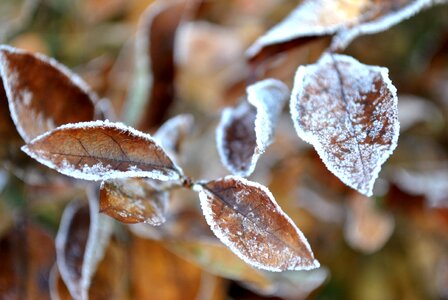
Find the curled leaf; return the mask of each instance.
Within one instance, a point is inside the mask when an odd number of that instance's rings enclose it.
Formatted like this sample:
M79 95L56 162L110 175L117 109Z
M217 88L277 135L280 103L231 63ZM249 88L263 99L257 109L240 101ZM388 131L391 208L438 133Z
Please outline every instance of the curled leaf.
M334 36L332 49L345 49L351 41L360 35L371 34L383 31L400 22L411 17L423 9L437 2L433 0L396 0L364 1L324 0L304 0L282 21L269 30L266 34L257 39L253 45L247 51L247 56L253 60L258 55L265 49L276 46L278 53L288 48L288 44L295 44L300 45L321 36L329 35Z
M181 172L164 151L153 139L150 135L143 133L119 123L97 121L65 125L38 137L22 148L27 154L41 163L63 174L73 177L88 180L104 180L113 178L134 177L147 177L162 180L175 180L179 178Z
M8 46L0 46L0 74L2 78L8 100L12 118L20 135L27 142L46 132L64 124L95 120L95 104L97 97L82 79L53 59L40 54L34 54Z
M156 226L165 222L165 212L169 194L166 192L157 190L157 186L150 181L142 178L124 178L122 179L113 179L102 182L100 190L100 212L104 213L124 223L147 223Z
M399 125L397 113L397 102L396 89L388 77L388 69L380 67L364 65L349 56L326 54L315 65L301 66L297 71L290 104L291 114L297 134L304 140L313 145L328 169L347 185L368 196L372 195L373 186L381 167L396 147L399 133Z
M67 207L64 212L56 239L56 247L57 263L60 274L68 289L73 298L83 300L87 298L92 279L97 269L98 264L102 260L110 238L112 227L111 219L98 213L98 206L97 199L90 199L89 206L82 206L78 203L74 202Z
M272 142L277 121L289 94L289 90L285 84L280 81L273 79L267 79L256 83L247 87L247 102L242 102L237 108L228 108L223 111L220 123L217 129L216 140L219 153L224 164L233 174L245 177L250 175L254 170L257 162L260 156Z
M195 185L195 189L199 192L202 210L209 225L216 236L237 255L246 262L256 267L272 271L297 270L307 270L319 267L319 262L315 259L310 247L304 235L278 205L269 190L265 187L238 177L230 176L217 180Z

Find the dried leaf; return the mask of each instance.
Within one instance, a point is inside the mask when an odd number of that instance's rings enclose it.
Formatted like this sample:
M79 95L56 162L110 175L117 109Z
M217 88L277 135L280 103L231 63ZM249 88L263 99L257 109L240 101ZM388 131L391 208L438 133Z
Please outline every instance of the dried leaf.
M256 267L272 271L295 270L307 270L319 267L319 262L316 260L306 239L298 228L276 203L274 198L267 188L256 183L237 177L230 176L221 179L195 185L195 189L199 192L202 209L207 221L215 235L236 254L246 262Z
M29 142L38 136L63 124L95 120L95 108L94 103L97 97L84 82L81 78L53 59L40 54L34 54L7 46L0 46L0 72L8 99L12 118L20 134L25 141Z
M165 222L165 214L169 195L168 192L158 190L156 185L150 181L142 178L124 178L122 179L113 179L102 182L100 190L100 212L104 213L123 223L147 223L156 226Z
M349 199L348 214L344 230L345 239L350 246L365 253L372 253L380 250L389 239L394 231L395 225L394 219L392 215L386 212L383 212L376 208L373 200L359 194L356 194Z
M301 66L297 71L290 104L291 114L297 134L304 140L314 146L327 168L347 185L368 196L372 195L373 186L381 167L396 147L399 133L399 125L397 113L397 101L396 90L388 77L388 69L379 67L364 65L349 56L326 54L315 65Z
M370 1L318 0L305 0L281 22L273 27L265 34L256 40L246 53L249 58L254 59L265 48L277 46L276 53L289 49L288 44L296 44L300 45L321 36L334 35L332 49L345 49L351 41L360 35L371 34L383 31L400 22L411 17L423 9L441 1L427 0L391 0Z
M174 82L175 73L174 56L174 44L176 31L185 10L185 5L184 1L154 1L147 9L141 17L136 39L135 72L133 87L129 96L124 119L130 124L143 129L148 129L161 125L170 107L174 100L175 91Z
M92 279L97 269L98 265L103 258L110 238L112 227L111 219L98 213L98 200L91 197L89 201L90 206L81 206L80 203L74 202L67 207L64 212L56 239L56 245L57 263L61 276L73 298L83 300L88 298L88 294Z
M247 99L248 103L243 102L236 108L228 108L223 111L220 124L217 129L216 138L218 150L221 158L224 164L233 174L245 177L250 175L254 170L257 162L261 154L265 152L266 148L272 143L277 120L289 95L289 90L285 84L280 81L273 79L267 79L256 83L247 87Z
M155 140L159 142L159 143L168 154L173 157L180 152L180 148L183 142L189 133L191 133L194 122L193 116L188 114L183 114L172 118L166 121L157 131L153 136Z
M113 178L134 177L147 177L162 180L175 180L179 178L181 171L157 144L150 135L143 133L119 123L97 121L64 125L37 138L21 149L27 154L41 163L63 174L73 177L88 180L104 180Z
M23 224L11 229L0 241L0 299L28 299L33 300L50 299L48 287L48 279L51 268L54 263L55 255L54 244L52 238L43 230L31 224Z
M135 237L132 240L132 254L131 258L132 276L132 293L135 299L153 299L176 300L189 300L198 299L202 274L202 271L195 265L181 259L167 250L163 245L156 241L146 240Z

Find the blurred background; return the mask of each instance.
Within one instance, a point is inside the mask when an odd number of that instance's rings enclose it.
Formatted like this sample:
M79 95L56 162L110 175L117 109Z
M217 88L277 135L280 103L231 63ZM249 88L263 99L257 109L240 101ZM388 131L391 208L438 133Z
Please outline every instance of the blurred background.
M383 167L374 189L374 196L369 199L346 187L326 169L313 149L298 138L286 108L281 118L275 142L261 159L251 179L268 186L283 209L303 231L322 267L316 271L272 273L262 272L248 267L214 239L201 215L195 193L182 190L171 194L168 222L160 227L128 226L115 222L114 237L91 288L90 299L417 299L448 299L448 5L440 5L426 10L383 33L357 38L344 53L351 55L363 63L387 67L398 91L401 132L397 149ZM247 63L244 53L255 39L286 16L301 1L281 0L245 0L209 1L193 19L186 16L177 28L173 51L172 66L161 57L136 50L137 31L145 22L144 11L154 1L145 0L0 0L0 43L51 56L67 66L83 78L107 104L112 119L152 132L167 118L184 112L195 116L194 131L184 139L179 156L180 163L193 178L213 179L229 174L220 161L215 144L215 129L223 108L237 103L244 96L246 84L253 74L253 67ZM46 172L35 162L23 157L18 148L23 143L9 124L6 100L2 100L0 193L0 299L21 299L19 289L27 289L26 299L49 299L51 291L64 288L52 285L51 271L55 260L53 243L64 207L73 200L84 201L86 182L68 180L62 175ZM147 89L148 82L141 82L138 66L143 56L150 56L155 72L163 73L174 67L175 76L169 77L175 90L172 103L165 104L159 119L141 126L140 108L138 91ZM298 65L315 62L328 45L328 39L323 38L269 58L258 77L276 77L291 86ZM151 29L163 33L153 39L152 47L163 47L170 33L164 32L165 25L162 21ZM60 299L71 299L68 295L58 291Z

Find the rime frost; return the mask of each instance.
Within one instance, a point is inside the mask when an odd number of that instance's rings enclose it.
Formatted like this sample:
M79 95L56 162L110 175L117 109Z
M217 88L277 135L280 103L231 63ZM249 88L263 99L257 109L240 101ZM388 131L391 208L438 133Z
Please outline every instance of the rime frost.
M34 144L46 141L50 138L57 132L73 129L85 129L88 136L88 129L101 129L105 130L109 129L118 130L124 134L129 136L130 141L133 137L137 137L150 144L160 148L154 151L164 151L162 147L148 134L138 131L121 123L111 122L107 121L96 121L62 125L54 130L46 133L36 138L27 145L23 146L22 150L30 156L41 163L65 175L81 179L96 181L118 178L133 177L146 177L163 181L179 179L182 170L170 160L170 165L165 168L156 168L149 170L143 170L140 166L146 163L137 157L134 162L127 157L129 165L127 169L118 168L109 164L105 164L100 160L117 161L112 157L108 157L108 153L104 154L104 158L94 158L98 161L94 164L85 164L81 165L68 160L68 157L74 156L69 153L66 154L58 152L58 148L64 147L64 140L54 145L54 149L34 149ZM89 155L84 153L85 157L90 159ZM93 148L97 141L93 141ZM85 152L85 146L82 146ZM50 151L56 151L54 154ZM120 149L123 150L121 144Z
M327 168L349 186L368 196L372 194L373 185L383 164L391 154L396 147L399 133L399 125L397 113L397 101L396 90L388 77L388 69L379 67L363 65L351 57L340 55L325 54L315 65L301 66L297 71L293 91L291 96L290 109L296 131L301 138L314 146Z
M315 260L308 242L301 232L277 204L269 190L265 187L238 177L228 176L224 178L204 184L198 184L194 187L199 194L202 209L207 222L216 236L237 255L247 263L259 268L271 271L296 270L307 270L319 267L319 262Z
M245 177L250 175L254 170L257 162L260 156L272 142L277 121L288 98L289 90L285 84L280 81L273 79L267 79L256 83L247 87L246 91L247 95L247 102L243 102L235 108L227 108L223 111L220 123L217 128L216 137L217 146L221 159L224 164L233 174Z

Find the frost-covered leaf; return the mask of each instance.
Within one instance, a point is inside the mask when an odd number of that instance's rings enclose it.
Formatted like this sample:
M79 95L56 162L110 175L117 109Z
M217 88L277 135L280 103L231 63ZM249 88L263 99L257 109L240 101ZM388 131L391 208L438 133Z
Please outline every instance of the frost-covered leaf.
M273 141L274 131L277 124L277 120L289 95L289 90L285 84L280 81L273 79L267 79L256 83L247 87L247 102L245 101L235 108L227 108L223 111L220 124L217 129L216 138L217 146L221 159L226 167L234 174L245 177L250 175L254 170L257 162L260 156Z
M327 168L349 186L368 196L372 194L373 185L383 164L391 154L396 147L399 133L399 125L397 113L397 101L396 90L388 77L388 69L380 67L364 65L349 56L326 54L316 64L299 67L296 74L293 91L291 96L290 109L295 128L300 137L314 146Z
M298 228L276 203L274 198L267 188L256 183L237 177L230 176L220 179L195 185L195 189L199 192L202 210L209 225L216 236L237 255L246 262L256 267L272 271L297 270L307 270L319 267L319 262L316 260L306 239Z
M344 228L345 239L350 246L365 253L372 253L377 251L382 248L389 239L394 231L395 225L394 219L392 215L376 208L373 200L360 194L356 194L349 199L347 219Z
M81 78L53 59L40 54L34 54L7 46L0 46L0 72L8 99L12 118L20 134L25 141L29 142L36 137L63 124L95 120L95 102L97 97L84 82Z
M134 177L147 177L162 180L177 180L182 172L172 161L150 135L143 133L119 123L114 123L106 121L89 122L63 125L54 130L40 136L22 148L24 152L41 163L63 174L73 177L88 180L104 180L113 178Z
M112 224L111 219L98 213L98 200L92 196L89 200L89 206L83 206L79 203L75 202L71 203L64 211L56 239L56 249L57 263L60 274L68 289L73 298L77 300L83 300L88 298L88 293L92 279L97 269L98 265L103 258L107 247L112 230Z
M167 112L174 100L175 91L174 82L175 73L174 54L174 47L176 32L184 12L185 8L185 1L154 1L146 10L141 17L136 37L133 87L131 88L124 117L126 123L139 128L148 129L155 127L161 124L165 118Z
M153 137L163 148L172 157L179 153L181 146L183 142L187 136L191 131L194 123L194 119L192 115L186 114L182 114L174 117L166 121L156 132Z
M122 179L113 179L102 182L100 190L100 212L104 213L124 223L147 223L154 226L159 225L165 222L165 214L169 193L164 191L159 191L154 183L144 178L124 178Z
M300 44L307 41L320 36L330 35L334 36L332 48L336 49L345 48L355 37L365 34L370 34L380 32L386 30L392 26L414 15L424 8L429 6L438 1L430 0L388 0L370 1L366 0L356 1L334 0L305 0L283 20L258 39L255 42L247 51L247 55L252 58L259 54L264 48L275 46L281 51L286 48L280 46L290 43Z

